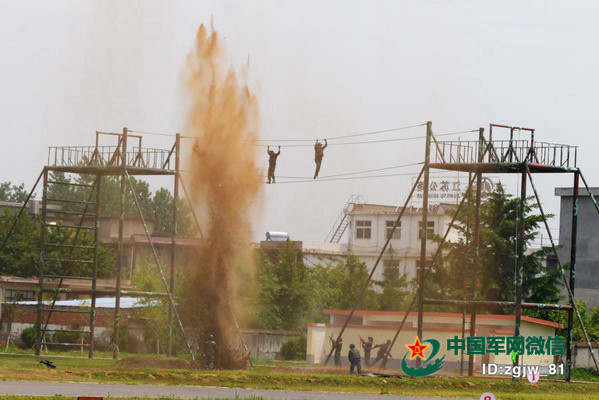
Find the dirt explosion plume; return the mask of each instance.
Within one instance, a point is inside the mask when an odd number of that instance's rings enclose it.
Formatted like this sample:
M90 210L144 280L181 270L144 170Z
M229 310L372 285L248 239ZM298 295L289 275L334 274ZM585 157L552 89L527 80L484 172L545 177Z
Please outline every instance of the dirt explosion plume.
M239 337L233 317L238 292L252 276L253 267L249 215L259 197L262 172L257 163L255 147L248 145L258 139L258 128L259 118L257 101L245 82L245 70L240 78L228 63L221 41L213 28L209 31L202 25L198 30L194 47L188 58L187 70L184 76L184 84L190 101L186 134L194 136L193 147L186 161L186 169L191 170L190 185L194 205L199 212L205 243L185 288L183 299L183 312L187 323L193 329L200 353L208 335L213 334L219 346L217 365L222 368L240 367Z

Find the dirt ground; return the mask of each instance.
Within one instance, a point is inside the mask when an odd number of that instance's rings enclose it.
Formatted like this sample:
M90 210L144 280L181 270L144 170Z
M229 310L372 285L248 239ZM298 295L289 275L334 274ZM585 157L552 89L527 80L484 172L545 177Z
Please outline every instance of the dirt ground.
M116 365L120 367L154 368L165 369L190 369L194 366L188 361L173 357L169 358L159 357L154 358L138 357L127 357L116 362Z

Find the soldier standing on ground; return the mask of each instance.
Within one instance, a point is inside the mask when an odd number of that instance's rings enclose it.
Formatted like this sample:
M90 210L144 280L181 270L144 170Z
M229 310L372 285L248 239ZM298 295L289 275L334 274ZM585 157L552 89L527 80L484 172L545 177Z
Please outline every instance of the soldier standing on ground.
M365 365L366 367L370 367L370 362L371 352L374 344L373 341L373 337L368 337L368 341L364 341L360 336L361 345L364 351L365 357Z
M341 365L341 358L342 342L342 338L338 338L336 341L331 337L330 336L331 343L332 341L332 346L334 350L334 360L335 366L340 367Z
M387 340L386 343L381 344L373 346L373 350L375 348L379 348L376 359L374 361L370 366L374 366L379 360L383 360L382 365L383 369L386 365L387 357L387 355L386 355L391 343L391 340Z
M356 349L354 344L350 344L350 348L348 356L348 358L350 362L350 374L354 374L354 368L357 367L357 372L360 376L362 372L361 370L361 366L360 362L361 358L359 351Z
M315 179L317 178L319 173L322 160L324 156L324 149L328 146L327 139L324 139L325 144L323 145L316 140L316 142L314 146L315 154L315 158L316 168L314 176L314 180Z
M214 339L214 335L209 335L208 339L205 343L204 349L205 355L205 368L210 370L214 368L214 363L215 357L217 350L217 345Z
M278 146L278 151L276 154L274 151L270 150L270 146L268 146L267 149L267 153L269 156L268 180L267 184L270 184L272 179L272 183L275 183L275 173L277 158L280 154L280 146Z

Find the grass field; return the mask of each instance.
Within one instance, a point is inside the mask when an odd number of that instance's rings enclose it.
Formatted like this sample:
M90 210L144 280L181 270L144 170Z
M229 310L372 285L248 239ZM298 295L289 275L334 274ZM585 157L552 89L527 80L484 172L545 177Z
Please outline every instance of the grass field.
M19 396L9 395L1 396L0 394L0 400L27 400L31 399L48 400L77 400L77 397L61 396ZM149 400L145 397L128 397L124 398L120 397L110 397L110 399L119 400ZM250 397L249 398L245 398L242 400L269 400L262 397ZM239 398L219 398L217 399L213 398L209 400L239 400ZM151 400L173 400L173 397L163 397L161 398L156 398Z
M19 380L143 384L215 386L264 389L282 389L308 391L322 391L450 397L478 397L487 390L502 399L542 400L559 399L566 400L599 399L599 383L568 383L544 380L534 385L522 380L516 382L506 379L443 377L411 378L388 378L361 376L351 376L312 368L305 371L301 370L306 364L290 362L263 362L246 370L222 371L212 371L189 369L162 369L138 367L122 367L107 359L91 360L64 358L54 358L57 369L49 369L38 364L38 359L21 355L0 355L0 380ZM590 380L599 378L585 371L575 371L575 378ZM18 397L1 397L8 399L21 399ZM286 368L293 371L280 371Z

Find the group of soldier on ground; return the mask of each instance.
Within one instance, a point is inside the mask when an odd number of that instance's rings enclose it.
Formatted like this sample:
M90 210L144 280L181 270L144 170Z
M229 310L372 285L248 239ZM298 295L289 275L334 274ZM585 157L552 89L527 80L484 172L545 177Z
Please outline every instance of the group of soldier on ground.
M364 349L364 359L366 368L375 366L381 360L382 367L386 367L387 359L392 356L388 355L388 350L391 344L391 340L387 340L385 343L375 345L372 336L365 340L360 336L361 347ZM348 355L348 359L350 363L350 374L354 374L354 369L357 369L357 373L361 375L361 356L359 351L354 344L350 344L350 349ZM340 337L336 340L330 335L331 344L334 351L334 366L341 367L341 355L343 339ZM377 348L378 349L375 360L371 364L370 360L372 351Z
M275 183L275 172L277 159L280 154L281 150L281 146L278 146L278 152L274 152L273 150L270 150L270 146L267 146L267 154L269 155L268 184ZM314 146L315 156L315 161L316 167L314 175L314 179L317 179L320 169L322 160L324 156L324 150L328 145L327 139L324 139L324 145L317 140L316 141Z
M366 368L375 366L377 362L382 361L382 367L385 367L388 358L391 357L388 351L392 340L388 340L384 343L375 345L372 336L365 340L360 336L361 347L364 349L364 359ZM205 361L205 368L210 370L214 368L214 362L218 347L213 335L209 335L204 347ZM350 349L348 354L348 358L350 362L350 374L354 374L354 369L356 369L358 374L362 374L361 359L361 354L354 344L350 344ZM331 335L330 339L334 352L334 363L336 367L341 367L341 354L343 341L340 336L336 341ZM371 364L371 352L378 347L377 355L375 359Z

